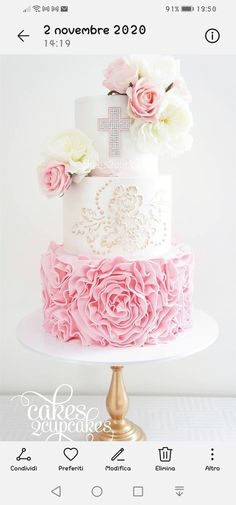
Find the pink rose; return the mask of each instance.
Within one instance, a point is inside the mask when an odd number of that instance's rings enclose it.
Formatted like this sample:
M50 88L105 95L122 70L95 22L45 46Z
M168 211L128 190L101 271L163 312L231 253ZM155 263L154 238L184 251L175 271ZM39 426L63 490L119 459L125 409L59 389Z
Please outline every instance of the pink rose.
M131 117L135 118L139 118L143 119L147 121L154 121L157 117L159 111L163 96L163 91L158 89L156 85L152 83L145 78L140 78L137 82L133 87L128 88L127 93L129 98L128 103L128 111Z
M135 84L138 78L138 72L137 68L135 64L130 62L124 58L120 58L115 60L110 64L109 64L107 68L104 72L105 79L102 84L111 91L115 91L119 93L126 93L127 88L130 86L130 83Z
M124 258L117 257L115 258L78 264L77 274L70 281L70 291L73 296L73 300L71 308L71 313L78 326L83 334L85 340L94 345L110 345L118 347L135 345L140 346L146 342L149 334L156 326L157 315L162 305L155 280L156 274L151 264L143 262L125 260ZM163 285L162 278L159 283Z
M191 326L192 286L191 279L192 255L179 249L177 255L167 260L160 259L152 260L128 260L121 257L109 258L100 260L64 254L62 246L51 244L48 251L43 255L41 272L43 285L44 301L44 327L47 332L65 341L76 338L82 345L117 346L115 347L138 346L156 343L173 339L182 331Z
M49 161L41 165L38 170L39 174L40 185L45 195L49 197L55 196L59 196L63 195L66 190L71 186L72 178L68 170L68 165L62 162L53 161Z

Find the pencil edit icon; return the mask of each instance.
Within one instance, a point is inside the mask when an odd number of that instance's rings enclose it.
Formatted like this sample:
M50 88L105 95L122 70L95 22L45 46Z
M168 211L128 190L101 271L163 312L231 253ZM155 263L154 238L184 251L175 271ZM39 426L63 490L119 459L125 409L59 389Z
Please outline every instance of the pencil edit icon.
M111 458L111 461L116 461L114 460L121 461L125 461L125 459L123 458L119 458L120 455L124 452L124 448L122 448L114 454Z

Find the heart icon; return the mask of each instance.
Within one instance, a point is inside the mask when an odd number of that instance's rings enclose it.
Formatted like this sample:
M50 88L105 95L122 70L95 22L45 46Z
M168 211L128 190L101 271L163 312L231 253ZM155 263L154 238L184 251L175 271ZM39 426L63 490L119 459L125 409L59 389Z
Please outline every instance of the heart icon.
M78 449L74 447L70 448L69 447L65 448L63 452L66 458L70 461L74 460L78 454Z

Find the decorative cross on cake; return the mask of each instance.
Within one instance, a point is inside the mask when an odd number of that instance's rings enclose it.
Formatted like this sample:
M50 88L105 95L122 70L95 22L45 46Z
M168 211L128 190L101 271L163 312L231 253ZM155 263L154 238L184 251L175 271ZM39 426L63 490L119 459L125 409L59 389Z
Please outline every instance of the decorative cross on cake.
M131 118L121 118L121 107L108 107L108 118L98 118L98 130L103 131L107 131L109 134L109 157L115 157L120 156L121 142L121 136L120 131L129 131L131 123Z

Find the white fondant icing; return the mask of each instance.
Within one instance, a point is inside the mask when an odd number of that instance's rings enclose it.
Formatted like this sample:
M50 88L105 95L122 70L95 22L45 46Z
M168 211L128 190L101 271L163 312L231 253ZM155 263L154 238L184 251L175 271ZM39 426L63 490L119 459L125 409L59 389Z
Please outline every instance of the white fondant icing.
M138 151L129 128L122 128L122 119L129 118L127 111L127 96L116 95L108 96L102 96L84 97L76 99L75 106L75 121L76 127L86 134L92 139L95 148L99 154L100 164L110 170L113 176L133 177L138 176L153 176L158 175L158 159L157 155L150 153L142 153ZM101 123L101 119L105 119L109 117L109 108L120 108L120 116L121 120L120 127L117 124L117 133L116 137L119 143L118 155L112 156L111 141L115 141L111 137L111 126L105 121ZM101 128L101 124L107 124L107 131Z
M87 177L78 185L73 183L63 197L64 209L64 243L66 252L74 254L90 256L94 258L124 256L131 259L144 258L157 258L169 249L171 242L171 176L157 176L145 178L138 177L134 178L116 177Z

